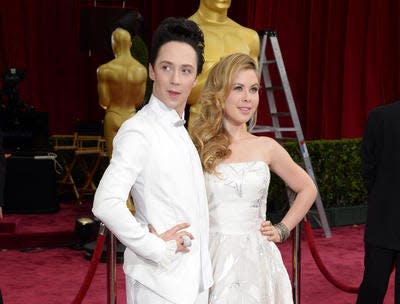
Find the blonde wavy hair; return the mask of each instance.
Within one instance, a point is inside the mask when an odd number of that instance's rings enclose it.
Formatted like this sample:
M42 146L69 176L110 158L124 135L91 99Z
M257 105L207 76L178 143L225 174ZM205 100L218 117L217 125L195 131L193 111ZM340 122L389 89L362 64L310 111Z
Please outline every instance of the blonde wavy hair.
M231 141L230 137L223 125L225 101L231 90L233 79L238 71L250 69L254 70L258 76L257 63L248 55L241 53L236 53L224 57L217 63L212 68L209 73L198 102L200 113L193 118L190 123L189 130L190 135L199 153L204 171L211 174L216 174L216 166L231 154L229 147Z

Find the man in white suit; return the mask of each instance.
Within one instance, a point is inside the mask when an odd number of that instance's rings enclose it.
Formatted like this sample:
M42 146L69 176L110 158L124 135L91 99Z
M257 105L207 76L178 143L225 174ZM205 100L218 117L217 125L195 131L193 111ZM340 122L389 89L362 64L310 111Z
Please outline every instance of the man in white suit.
M153 90L149 103L134 116L123 123L114 140L111 161L102 178L95 195L93 213L126 247L124 258L124 269L127 285L127 303L145 304L172 303L184 304L199 303L208 303L207 289L212 285L211 264L208 249L208 239L209 227L207 201L201 164L196 150L184 126L184 109L189 95L203 66L204 37L199 27L192 21L181 18L166 18L154 33L148 74L153 81ZM136 212L134 217L126 205L127 197L132 194Z

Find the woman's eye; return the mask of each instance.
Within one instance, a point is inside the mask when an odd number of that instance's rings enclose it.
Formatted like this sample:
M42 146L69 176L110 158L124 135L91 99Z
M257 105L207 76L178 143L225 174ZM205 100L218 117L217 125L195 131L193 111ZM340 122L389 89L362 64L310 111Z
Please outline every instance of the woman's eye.
M256 93L260 90L259 89L258 87L254 87L250 89L250 92L252 93Z

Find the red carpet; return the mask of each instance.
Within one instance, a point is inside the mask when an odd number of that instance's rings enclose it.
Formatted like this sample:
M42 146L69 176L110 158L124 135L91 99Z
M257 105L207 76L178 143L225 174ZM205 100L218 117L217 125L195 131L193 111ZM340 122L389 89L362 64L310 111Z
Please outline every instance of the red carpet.
M60 211L50 214L6 214L4 218L0 223L0 248L4 249L13 249L52 246L74 242L75 238L74 232L76 219L83 216L91 216L91 203L86 203L82 205L75 205L74 202L65 202L60 204Z
M28 250L4 249L0 252L0 286L5 304L59 304L71 303L78 291L85 276L90 263L84 257L84 252L64 247L57 248L41 248ZM0 232L0 247L5 248L4 244L13 244L13 249L17 245L23 244L27 245L38 244L55 246L74 239L74 232L75 221L77 217L90 215L90 204L75 208L70 204L61 204L61 211L55 214L39 215L7 215L0 227L8 232ZM314 229L314 235L317 248L326 267L336 279L345 285L352 286L358 286L362 276L363 260L363 226L345 227L332 228L332 235L330 239L325 238L321 229ZM301 267L301 304L355 304L356 295L344 292L330 284L318 269L312 257L303 231ZM96 304L107 303L106 268L105 263L100 263L83 304ZM125 304L124 281L122 270L122 265L118 264L117 273L117 304ZM285 262L291 274L291 241L279 246ZM389 290L384 303L393 304L394 283L392 275ZM15 223L15 235L11 242L7 241L6 234L11 237L13 228L11 223ZM23 241L17 240L21 234L25 236ZM28 240L30 234L33 240ZM42 234L42 238L37 237Z

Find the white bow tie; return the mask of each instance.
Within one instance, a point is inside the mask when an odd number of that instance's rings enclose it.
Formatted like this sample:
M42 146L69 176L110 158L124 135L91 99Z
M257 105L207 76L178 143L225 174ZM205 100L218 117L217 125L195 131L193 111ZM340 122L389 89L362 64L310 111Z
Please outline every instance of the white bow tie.
M186 121L187 120L182 119L178 119L180 120L177 120L174 124L175 127L179 127L185 125Z

